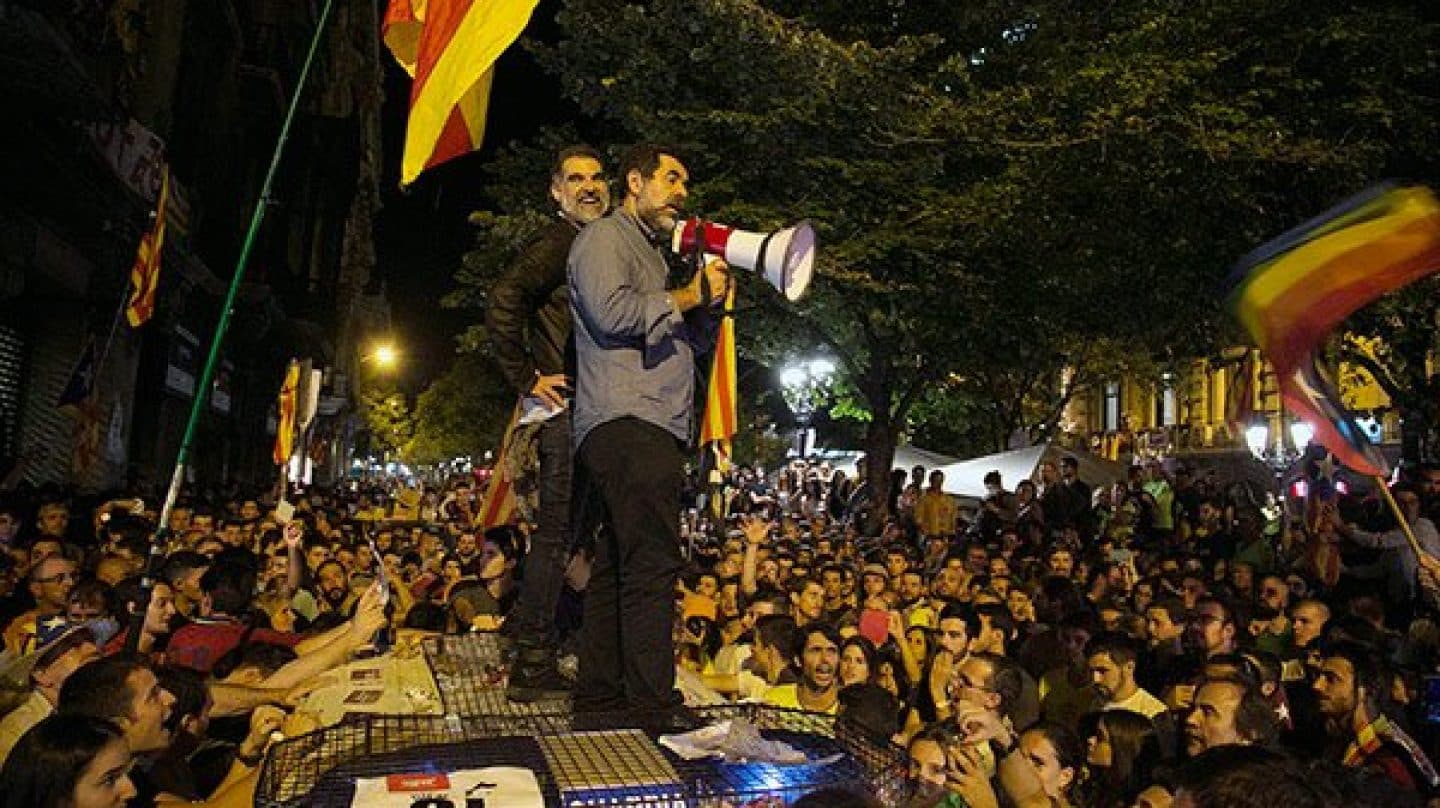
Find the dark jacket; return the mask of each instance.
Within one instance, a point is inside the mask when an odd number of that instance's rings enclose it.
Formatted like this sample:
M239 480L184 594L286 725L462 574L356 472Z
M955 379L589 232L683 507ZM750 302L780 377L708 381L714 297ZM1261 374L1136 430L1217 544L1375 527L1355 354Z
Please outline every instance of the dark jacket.
M578 231L576 226L562 217L538 231L528 245L522 250L511 268L495 283L488 296L485 321L496 358L507 380L521 395L532 389L536 376L563 373L574 376L574 354L566 266L571 245Z

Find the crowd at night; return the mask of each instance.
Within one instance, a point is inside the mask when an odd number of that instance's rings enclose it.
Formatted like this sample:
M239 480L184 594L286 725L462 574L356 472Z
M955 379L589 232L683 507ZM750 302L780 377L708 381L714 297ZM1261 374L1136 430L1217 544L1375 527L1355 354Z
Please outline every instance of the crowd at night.
M1438 736L1432 682L1440 652L1434 617L1440 586L1434 558L1415 563L1371 491L1342 497L1329 521L1342 537L1343 573L1330 583L1314 567L1303 515L1287 520L1248 487L1156 463L1133 467L1130 478L1094 488L1076 478L1074 459L1062 457L1023 481L989 480L992 494L971 510L940 490L943 475L918 468L878 484L797 460L769 478L741 467L720 485L688 485L684 518L688 562L674 601L675 666L688 703L740 700L829 714L873 743L906 750L911 804L1242 805L1422 804L1438 785L1428 756ZM224 492L183 502L170 515L173 544L134 643L126 643L155 510L139 501L74 499L50 487L13 489L0 509L8 714L0 723L5 805L33 805L64 776L123 797L164 793L221 803L254 773L276 731L290 736L315 728L316 718L294 708L318 677L393 628L446 633L486 630L512 645L507 617L526 581L527 520L477 533L475 480L467 475L402 504L399 482L306 494L288 528L277 522L269 498ZM569 560L556 625L562 659L573 654L592 549L581 543ZM1393 490L1417 534L1433 544L1440 471L1428 467ZM395 595L386 606L375 597L380 563Z
M191 2L0 0L12 145L0 159L0 808L343 808L527 808L605 805L711 808L1440 808L1440 197L1436 197L1440 20L1430 2L820 3L785 0L226 0Z

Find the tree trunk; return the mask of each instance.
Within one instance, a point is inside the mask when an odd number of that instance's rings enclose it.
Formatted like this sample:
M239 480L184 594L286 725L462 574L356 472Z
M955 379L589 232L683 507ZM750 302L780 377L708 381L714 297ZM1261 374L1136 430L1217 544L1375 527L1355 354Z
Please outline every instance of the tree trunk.
M896 443L896 430L887 412L872 410L872 418L869 422L864 440L865 454L865 473L871 482L872 504L868 518L862 526L862 534L868 536L877 535L890 513L890 477L894 462Z

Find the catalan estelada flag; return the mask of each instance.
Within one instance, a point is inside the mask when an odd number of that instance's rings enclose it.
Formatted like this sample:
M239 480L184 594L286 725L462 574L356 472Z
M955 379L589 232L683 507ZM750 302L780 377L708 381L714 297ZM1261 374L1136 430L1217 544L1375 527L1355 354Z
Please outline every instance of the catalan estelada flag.
M77 407L90 398L94 388L98 367L96 346L93 334L89 334L78 358L56 403L56 408Z
M1334 587L1338 582L1343 566L1339 547L1340 539L1334 525L1334 513L1338 507L1337 493L1333 479L1322 471L1308 480L1304 509L1305 530L1307 541L1303 555L1302 562L1317 579L1328 587Z
M709 467L725 472L729 468L733 437L737 430L737 391L736 348L733 313L736 284L732 283L726 298L724 311L715 346L701 426L700 445L714 453L714 465Z
M401 185L409 185L426 169L479 148L483 137L494 63L523 30L539 0L390 0L383 24L383 39L398 62L414 78L401 167Z
M162 166L162 177L152 227L142 236L130 274L132 289L126 308L127 319L131 326L139 328L154 314L156 292L159 284L159 276L166 224L166 213L170 184L170 172L168 166Z
M293 445L296 417L298 389L300 382L300 364L293 359L289 364L278 398L277 407L278 411L276 439L272 452L272 459L276 465L283 466L288 463L293 451Z
M1254 400L1257 387L1258 364L1255 360L1253 349L1247 349L1244 356L1231 367L1227 368L1228 376L1225 388L1225 421L1236 434L1241 434L1255 414Z
M1381 297L1440 269L1440 205L1428 188L1382 184L1359 194L1264 245L1238 261L1228 280L1228 305L1275 368L1282 397L1293 413L1315 427L1315 441L1330 450L1340 462L1358 473L1386 475L1389 466L1340 402L1335 386L1314 358L1317 347L1349 314Z

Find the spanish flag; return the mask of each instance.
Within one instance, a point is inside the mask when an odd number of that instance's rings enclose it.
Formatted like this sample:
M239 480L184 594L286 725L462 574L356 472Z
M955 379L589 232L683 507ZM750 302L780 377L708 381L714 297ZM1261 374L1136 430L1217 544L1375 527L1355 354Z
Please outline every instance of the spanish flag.
M126 309L127 319L131 326L137 328L145 323L153 315L166 227L166 213L170 184L170 172L167 165L162 167L162 178L152 226L142 237L129 275L133 288Z
M272 459L277 466L286 466L293 452L293 445L296 417L298 388L300 383L300 364L293 359L289 364L278 398L278 411L276 439L272 452Z
M524 29L538 0L390 0L382 27L384 41L398 62L414 78L401 167L401 185L409 185L426 169L479 148L483 137L494 63Z
M724 312L717 337L707 391L706 403L702 419L700 442L702 447L707 447L715 454L713 467L724 473L729 469L732 447L732 439L737 430L737 390L736 345L733 312L736 285L732 283L726 298Z
M1340 462L1358 473L1384 476L1389 466L1341 403L1334 384L1315 359L1315 352L1327 335L1355 310L1440 269L1440 204L1427 188L1383 184L1364 192L1258 248L1237 263L1227 282L1229 307L1274 366L1283 399L1294 414L1315 426L1315 441L1330 450Z

